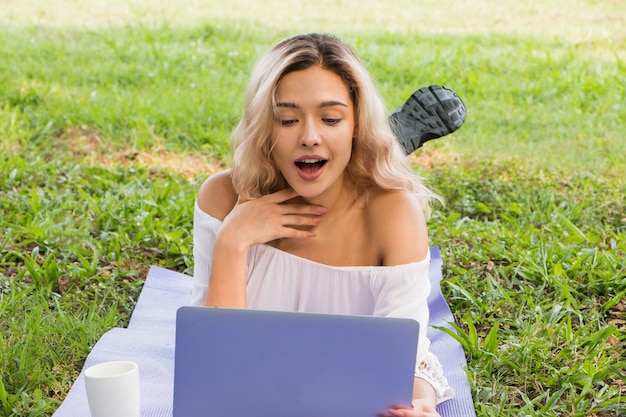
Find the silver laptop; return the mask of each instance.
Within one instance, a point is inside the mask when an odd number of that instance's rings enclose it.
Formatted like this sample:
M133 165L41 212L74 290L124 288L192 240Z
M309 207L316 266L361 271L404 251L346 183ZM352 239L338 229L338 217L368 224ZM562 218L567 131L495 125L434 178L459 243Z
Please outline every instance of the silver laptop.
M176 331L173 417L376 417L395 405L410 405L411 401L419 324L415 320L390 318L198 307L182 307L177 311Z

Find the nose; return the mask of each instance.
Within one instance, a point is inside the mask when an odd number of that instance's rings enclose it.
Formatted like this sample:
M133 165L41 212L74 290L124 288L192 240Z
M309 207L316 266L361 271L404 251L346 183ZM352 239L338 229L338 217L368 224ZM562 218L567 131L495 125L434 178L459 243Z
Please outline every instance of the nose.
M308 120L304 124L300 137L299 142L301 146L308 147L314 147L320 145L321 139L319 129L316 125L314 121Z

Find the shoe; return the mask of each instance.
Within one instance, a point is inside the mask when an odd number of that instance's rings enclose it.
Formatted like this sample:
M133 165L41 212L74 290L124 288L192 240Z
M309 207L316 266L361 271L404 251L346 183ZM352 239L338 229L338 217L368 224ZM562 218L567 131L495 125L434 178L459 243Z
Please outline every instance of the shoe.
M466 117L466 109L464 103L456 93L450 89L440 85L434 85L421 88L413 93L407 100L404 105L397 109L389 116L389 120L396 134L398 140L403 147L407 155L419 148L426 142L449 134L460 128Z

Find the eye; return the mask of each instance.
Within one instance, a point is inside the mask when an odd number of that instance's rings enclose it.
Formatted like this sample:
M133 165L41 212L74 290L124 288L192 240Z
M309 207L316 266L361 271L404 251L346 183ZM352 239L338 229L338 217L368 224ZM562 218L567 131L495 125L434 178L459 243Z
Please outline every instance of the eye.
M296 123L297 123L298 120L296 119L280 119L280 122L281 126L286 126L284 127L290 126Z
M322 119L326 124L331 125L335 125L342 121L342 119L340 118L324 118Z

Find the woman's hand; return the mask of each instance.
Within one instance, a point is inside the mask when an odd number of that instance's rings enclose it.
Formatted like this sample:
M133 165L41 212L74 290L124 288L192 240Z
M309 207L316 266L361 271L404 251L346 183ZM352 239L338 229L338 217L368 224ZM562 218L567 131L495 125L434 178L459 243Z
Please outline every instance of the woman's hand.
M441 417L439 413L436 410L436 396L434 388L430 384L420 377L416 377L414 380L412 408L403 408L401 407L387 410L390 416L397 417Z
M222 307L247 308L246 283L248 254L252 245L265 243L282 238L306 238L316 236L310 229L321 222L321 215L328 211L325 207L303 204L282 204L298 196L292 189L286 189L259 198L247 201L239 201L225 218L216 236L213 253L213 257L205 305Z
M422 399L414 399L412 403L413 407L411 409L407 409L401 408L388 410L389 414L394 417L441 417L440 415L430 401Z
M231 243L236 245L240 250L246 250L254 244L260 244L283 238L306 238L316 236L310 229L321 221L321 215L327 212L326 208L319 206L303 204L282 204L299 195L293 190L289 188L256 199L245 201L239 200L230 213L225 217L219 233Z

